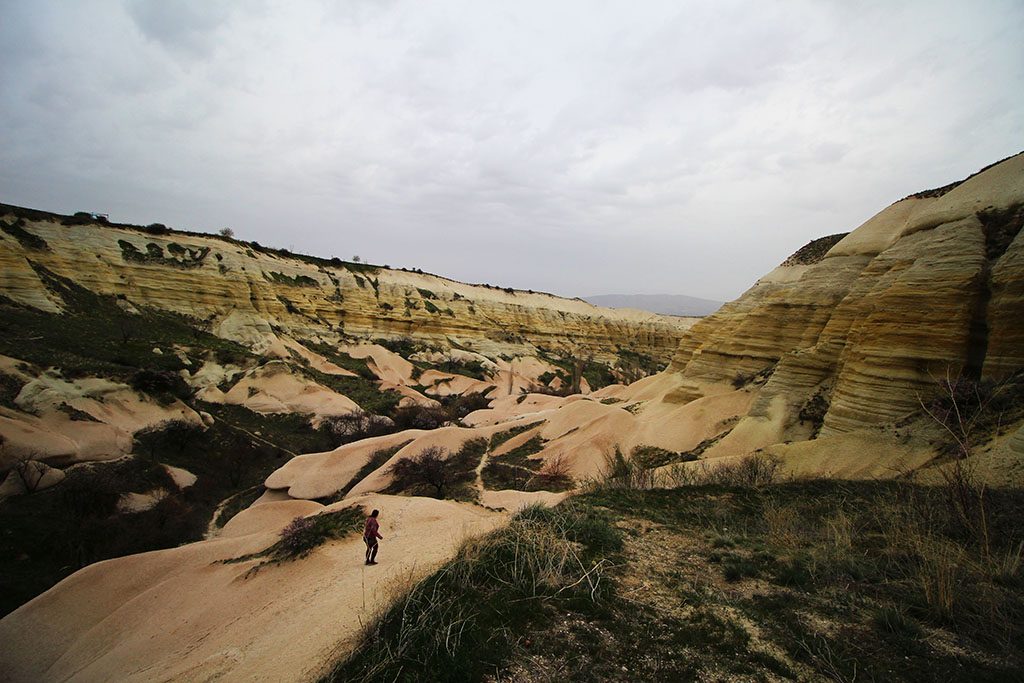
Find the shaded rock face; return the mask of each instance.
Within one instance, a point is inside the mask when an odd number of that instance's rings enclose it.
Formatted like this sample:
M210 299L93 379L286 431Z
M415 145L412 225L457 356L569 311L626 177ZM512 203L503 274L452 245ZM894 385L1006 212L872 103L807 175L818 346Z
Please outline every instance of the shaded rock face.
M0 294L19 303L52 312L61 311L62 299L37 275L40 266L97 293L121 296L128 302L178 312L200 320L217 334L244 343L261 353L270 349L273 332L282 330L294 336L335 338L340 334L367 337L409 336L447 346L451 338L484 353L516 355L536 346L611 359L617 346L668 361L690 320L631 311L616 311L550 295L464 284L431 275L289 255L242 242L208 236L108 225L0 205Z
M820 434L843 433L894 420L918 408L920 398L933 391L937 379L960 372L997 380L1024 368L1024 236L1020 230L1024 213L1024 153L993 166L963 182L932 193L920 193L892 205L834 244L822 255L790 259L720 311L696 324L685 336L670 368L692 388L689 399L703 394L709 384L731 382L739 387L759 374L770 375L749 415L765 416L769 406L784 402L792 426L813 407L825 409Z

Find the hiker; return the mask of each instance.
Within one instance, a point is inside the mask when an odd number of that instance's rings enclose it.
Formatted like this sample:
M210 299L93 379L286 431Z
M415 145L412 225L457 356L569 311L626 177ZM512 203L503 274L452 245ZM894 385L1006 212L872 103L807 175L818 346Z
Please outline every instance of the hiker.
M378 539L383 540L383 537L379 533L379 523L377 519L379 514L379 510L374 509L370 515L365 521L363 539L367 547L365 565L377 565L375 560L378 550Z

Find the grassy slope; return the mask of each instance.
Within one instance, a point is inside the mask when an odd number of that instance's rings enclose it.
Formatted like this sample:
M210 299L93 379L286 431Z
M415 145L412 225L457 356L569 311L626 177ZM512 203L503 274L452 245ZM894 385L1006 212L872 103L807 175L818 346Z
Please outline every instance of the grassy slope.
M989 551L941 490L898 483L814 481L770 485L761 489L709 486L650 491L605 489L578 497L561 510L531 510L481 544L469 544L457 559L423 583L368 630L366 644L336 670L333 680L418 680L613 680L1020 680L1024 624L1018 526L1024 493L988 492ZM550 539L578 550L582 563L565 562L558 571L532 573L496 549L514 547L514 558L551 558ZM597 589L580 578L587 568L592 579L604 573Z

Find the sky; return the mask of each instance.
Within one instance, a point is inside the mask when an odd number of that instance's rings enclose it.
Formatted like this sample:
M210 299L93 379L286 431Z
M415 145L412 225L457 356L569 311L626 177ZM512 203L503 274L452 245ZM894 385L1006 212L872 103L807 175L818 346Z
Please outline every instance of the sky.
M304 253L415 268L461 280L574 295L668 293L730 301L810 239L851 229L909 193L949 183L1024 148L1024 4L1021 0L781 1L623 1L355 0L210 2L206 0L0 0L0 202L65 213L83 210L108 213L112 220L211 232L230 226L236 237Z

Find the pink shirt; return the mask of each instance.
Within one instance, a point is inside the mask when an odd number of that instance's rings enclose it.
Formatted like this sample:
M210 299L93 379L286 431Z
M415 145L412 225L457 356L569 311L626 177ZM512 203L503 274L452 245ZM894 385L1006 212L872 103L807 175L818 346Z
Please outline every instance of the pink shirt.
M364 528L364 538L377 539L382 539L383 537L378 533L379 527L379 523L375 517L367 517Z

